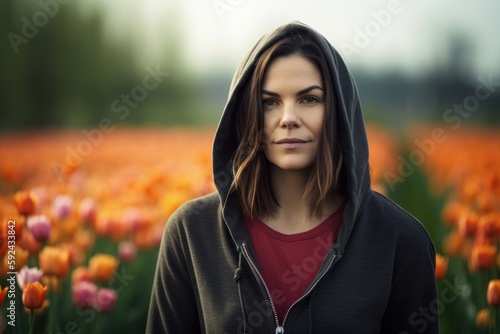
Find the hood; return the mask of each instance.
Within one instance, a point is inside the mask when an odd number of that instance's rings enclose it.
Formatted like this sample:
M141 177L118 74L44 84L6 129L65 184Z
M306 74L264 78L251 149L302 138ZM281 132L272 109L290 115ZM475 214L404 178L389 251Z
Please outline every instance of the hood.
M308 26L296 21L281 26L261 37L256 44L244 58L234 75L230 88L227 102L216 132L213 147L213 165L214 181L224 209L223 215L226 223L238 246L246 236L236 194L228 195L231 183L233 178L231 160L237 147L237 137L234 123L237 103L245 83L251 76L260 55L274 43L295 32L306 32L319 45L326 57L333 82L334 92L336 99L336 110L340 143L343 156L344 172L348 201L344 211L344 222L339 233L336 244L338 256L342 254L358 214L367 196L371 193L368 158L368 144L358 91L353 78L339 54L323 36Z

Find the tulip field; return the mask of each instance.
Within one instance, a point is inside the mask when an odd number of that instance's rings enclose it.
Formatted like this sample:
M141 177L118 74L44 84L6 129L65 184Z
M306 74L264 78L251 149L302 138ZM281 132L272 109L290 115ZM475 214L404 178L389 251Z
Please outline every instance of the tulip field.
M158 249L164 226L170 215L185 201L214 191L211 166L211 148L215 128L113 128L106 132L96 130L48 130L0 133L0 277L0 333L144 333ZM429 317L440 317L442 333L500 333L500 324L494 324L500 317L496 308L500 306L500 258L498 251L500 235L500 132L486 128L472 128L446 131L431 125L414 128L399 136L382 127L370 125L368 129L372 183L373 188L387 195L418 218L426 227L436 246L436 276L438 280L438 298L433 305L423 305L408 322L419 332L424 332Z

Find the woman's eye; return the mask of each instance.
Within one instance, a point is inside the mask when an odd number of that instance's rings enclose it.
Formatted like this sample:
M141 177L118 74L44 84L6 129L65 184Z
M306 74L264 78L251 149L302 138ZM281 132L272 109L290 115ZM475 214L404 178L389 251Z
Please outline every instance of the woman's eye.
M262 102L262 104L264 108L268 108L273 106L277 104L277 102L273 99L264 99Z
M302 101L307 104L310 104L319 102L319 99L316 97L312 96L308 96L306 97L302 100Z

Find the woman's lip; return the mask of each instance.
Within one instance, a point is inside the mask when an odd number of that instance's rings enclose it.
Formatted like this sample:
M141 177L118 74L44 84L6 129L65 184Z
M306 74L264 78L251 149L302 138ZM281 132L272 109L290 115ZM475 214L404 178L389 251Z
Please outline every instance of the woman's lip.
M293 149L298 148L308 143L308 141L296 138L286 138L275 142L278 145L283 148L289 149Z
M300 143L302 144L308 142L306 141L301 139L295 138L286 138L275 142L277 143L275 144L293 144Z
M300 142L287 142L275 143L278 145L283 148L292 149L301 147L308 143L309 142L302 141Z

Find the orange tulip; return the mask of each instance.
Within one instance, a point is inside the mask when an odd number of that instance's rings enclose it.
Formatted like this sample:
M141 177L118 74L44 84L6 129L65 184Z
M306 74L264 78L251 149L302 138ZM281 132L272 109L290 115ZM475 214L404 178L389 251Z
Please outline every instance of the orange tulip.
M489 270L494 262L495 261L496 249L495 247L487 244L477 244L473 246L470 256L470 268L474 271Z
M68 251L62 248L58 247L47 246L39 253L39 264L45 275L51 275L59 277L63 277L68 273L70 264Z
M90 274L94 281L104 282L108 282L114 275L119 262L116 257L106 254L95 254L89 261L88 267Z
M468 213L462 214L458 222L459 230L462 233L469 236L474 235L477 231L478 227L479 215L475 212L470 212Z
M24 287L22 296L22 300L25 307L29 309L37 309L42 307L44 303L45 297L47 291L47 287L45 287L37 281L33 283L28 282Z
M28 215L33 214L35 210L37 205L37 199L35 195L33 193L25 191L18 191L13 197L13 201L16 208L21 215Z
M496 307L500 306L500 279L493 279L495 280L490 280L487 291L487 301L490 306Z
M454 230L444 239L443 244L443 248L446 254L450 255L451 256L456 256L462 253L466 237L462 234L455 230Z
M478 225L478 231L479 233L488 237L496 237L498 234L500 230L500 222L495 214L492 213L483 215L479 218Z
M463 212L467 210L467 206L459 202L448 202L443 209L442 214L442 218L445 223L446 224L450 226L456 226Z
M437 254L436 255L436 262L435 275L437 280L439 280L443 279L446 274L448 266L448 258L441 256L443 255Z
M493 320L491 319L489 310L485 308L478 311L476 315L475 322L476 326L479 328L485 329L490 328L493 324Z
M2 306L4 299L9 289L10 288L6 287L3 289L2 290L0 285L0 307Z
M92 281L92 278L88 269L88 268L81 266L79 266L73 270L72 277L72 285L74 285L79 282L84 281Z

